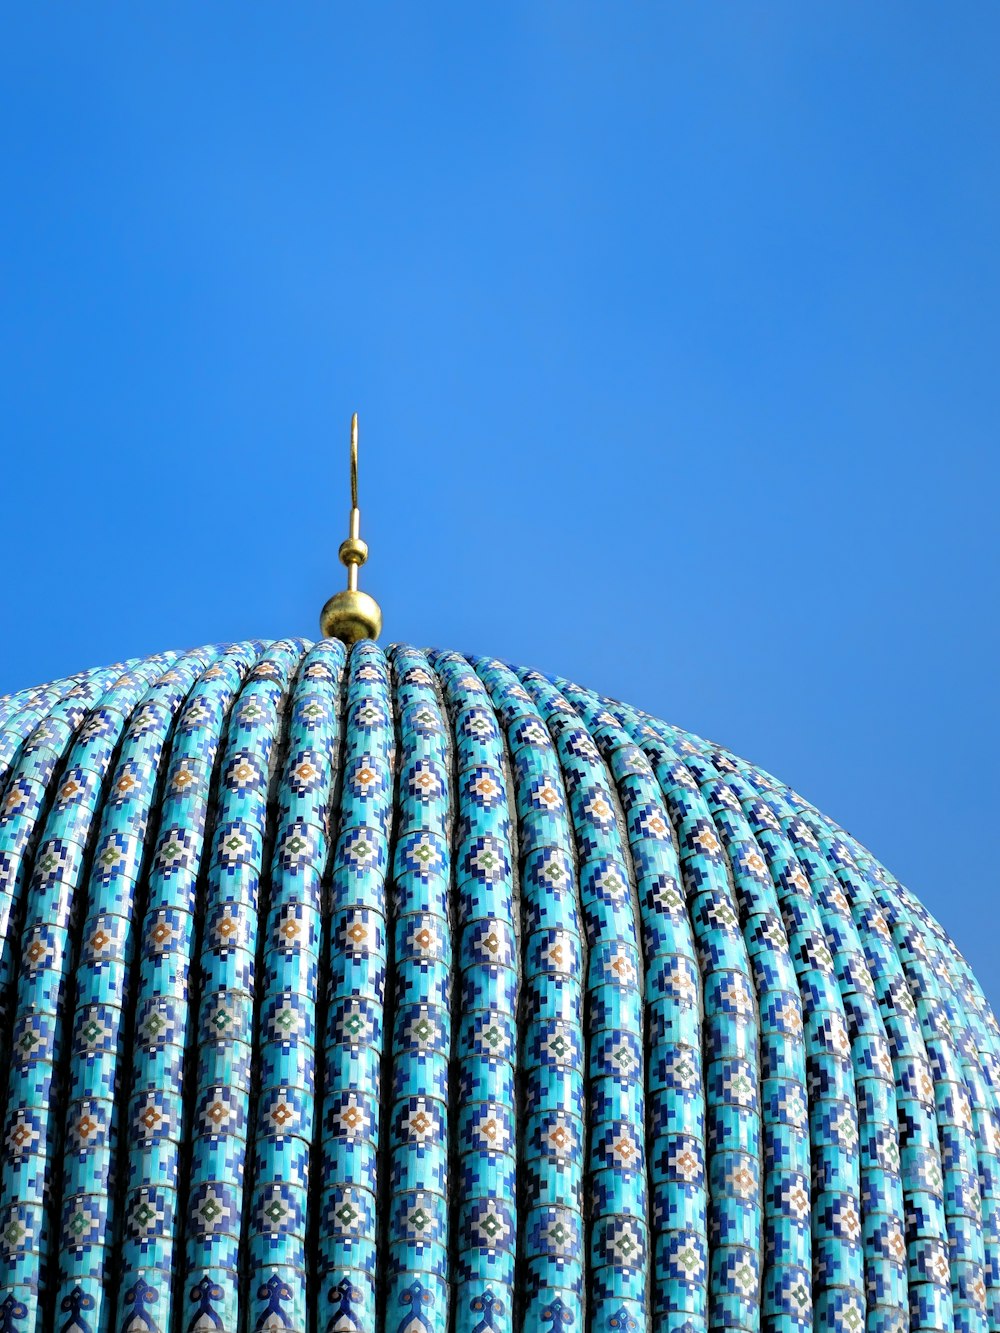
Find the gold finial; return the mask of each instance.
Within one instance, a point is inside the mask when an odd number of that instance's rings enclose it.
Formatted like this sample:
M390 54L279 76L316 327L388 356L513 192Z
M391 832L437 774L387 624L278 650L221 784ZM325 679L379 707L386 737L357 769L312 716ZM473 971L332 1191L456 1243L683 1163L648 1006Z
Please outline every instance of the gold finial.
M357 467L358 449L358 418L356 413L352 415L350 445L350 475L351 503L349 535L339 548L339 560L346 566L348 573L347 588L333 595L324 606L319 620L323 637L339 639L349 646L363 639L377 639L382 627L381 609L374 599L358 589L358 569L368 559L368 546L360 537L360 513L358 505Z

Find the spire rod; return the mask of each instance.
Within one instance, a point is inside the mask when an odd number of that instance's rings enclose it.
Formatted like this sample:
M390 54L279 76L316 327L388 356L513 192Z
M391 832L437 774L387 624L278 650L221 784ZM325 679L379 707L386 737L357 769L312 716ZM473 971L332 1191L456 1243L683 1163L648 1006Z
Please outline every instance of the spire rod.
M360 511L358 503L358 417L356 412L352 415L350 437L350 480L351 506L349 522L349 535L340 545L338 557L347 570L347 587L330 598L323 608L320 619L321 631L324 637L339 639L349 646L364 639L376 639L381 631L382 619L381 609L374 599L358 589L358 570L368 559L368 546L360 537Z
M353 511L358 511L358 414L354 411L351 422L350 457L351 501Z

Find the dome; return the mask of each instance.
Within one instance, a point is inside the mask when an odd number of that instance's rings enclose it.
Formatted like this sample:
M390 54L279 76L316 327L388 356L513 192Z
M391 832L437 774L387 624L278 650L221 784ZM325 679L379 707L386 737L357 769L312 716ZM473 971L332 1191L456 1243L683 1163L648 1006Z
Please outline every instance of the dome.
M937 922L863 847L783 784L720 747L573 684L486 658L331 640L223 645L129 661L0 700L0 1274L0 1333L170 1333L611 1331L986 1330L1000 1328L1000 1030L970 970Z

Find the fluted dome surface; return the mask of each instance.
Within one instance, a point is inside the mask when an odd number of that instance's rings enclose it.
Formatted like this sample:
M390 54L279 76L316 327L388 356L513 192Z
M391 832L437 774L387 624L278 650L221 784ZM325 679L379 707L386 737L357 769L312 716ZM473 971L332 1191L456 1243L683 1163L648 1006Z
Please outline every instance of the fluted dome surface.
M117 665L0 700L0 1333L316 1331L614 1333L719 1329L868 1332L1000 1330L1000 1030L967 966L938 924L858 843L775 779L713 744L557 678L457 653L291 641L212 647Z

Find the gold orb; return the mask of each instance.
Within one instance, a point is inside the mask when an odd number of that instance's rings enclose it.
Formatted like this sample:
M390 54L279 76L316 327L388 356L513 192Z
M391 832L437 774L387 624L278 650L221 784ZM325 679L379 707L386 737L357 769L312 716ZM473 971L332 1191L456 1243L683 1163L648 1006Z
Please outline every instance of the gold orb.
M346 589L334 594L324 605L320 619L321 632L324 637L338 639L349 646L360 641L377 639L382 629L382 614L379 605L371 596L359 590Z
M352 564L363 565L368 560L368 545L358 537L350 537L341 543L338 554L341 563L347 566Z

